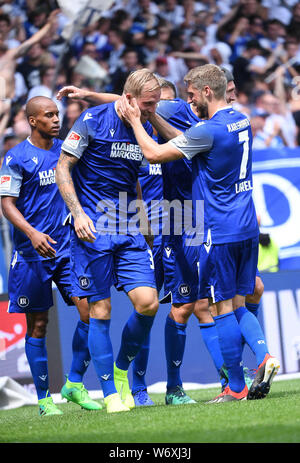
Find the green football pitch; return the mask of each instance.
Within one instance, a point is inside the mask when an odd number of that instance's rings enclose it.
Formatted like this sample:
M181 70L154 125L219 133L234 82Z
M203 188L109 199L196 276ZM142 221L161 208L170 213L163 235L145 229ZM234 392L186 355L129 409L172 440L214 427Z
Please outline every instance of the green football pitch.
M264 400L246 401L221 404L209 404L205 402L218 394L219 389L202 389L190 391L189 395L196 400L198 404L179 406L164 406L164 394L151 394L156 405L151 407L137 408L129 412L108 415L104 409L100 411L86 411L71 403L62 403L58 405L64 414L60 416L38 417L38 406L28 406L16 409L0 411L0 443L168 443L172 445L190 443L300 443L300 380L274 381L271 391Z

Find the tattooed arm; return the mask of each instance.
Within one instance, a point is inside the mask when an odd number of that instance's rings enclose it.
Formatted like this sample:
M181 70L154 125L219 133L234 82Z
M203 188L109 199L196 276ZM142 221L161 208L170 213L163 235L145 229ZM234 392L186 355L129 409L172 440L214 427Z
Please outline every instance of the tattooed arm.
M74 220L74 227L77 234L78 238L84 241L93 242L96 238L93 232L96 232L93 222L84 211L79 201L76 193L71 175L72 169L78 161L78 158L62 150L56 169L56 182L59 189L60 193L72 215Z

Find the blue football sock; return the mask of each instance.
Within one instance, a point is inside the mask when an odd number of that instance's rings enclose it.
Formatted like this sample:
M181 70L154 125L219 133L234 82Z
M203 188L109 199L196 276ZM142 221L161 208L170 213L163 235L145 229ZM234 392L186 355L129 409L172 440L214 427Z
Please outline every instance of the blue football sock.
M25 340L25 351L26 355L30 368L33 379L37 392L38 400L45 398L49 389L48 366L48 361L46 345L46 338L37 338L29 337L26 333ZM50 396L50 393L47 394Z
M146 388L145 376L148 362L150 343L150 335L148 335L141 348L139 352L135 358L132 364L133 381L132 384L132 392L133 394L139 390Z
M263 361L268 351L266 340L258 320L253 314L244 307L240 307L234 311L240 327L243 336L248 345L256 357L257 365L260 365Z
M245 302L247 303L245 304L247 309L257 317L258 317L258 315L260 304L258 303L259 304L253 303L249 303Z
M219 373L224 363L224 360L221 351L220 347L218 334L217 329L215 323L198 323L201 331L202 338L205 344L207 349L211 356L218 373Z
M178 323L172 319L167 315L165 326L165 350L167 366L167 390L176 387L177 385L182 386L182 381L180 375L180 367L182 363L185 348L186 336L186 324Z
M109 332L110 324L110 320L103 320L91 318L90 319L88 338L88 344L91 357L98 377L101 384L104 397L117 392L114 382L113 361L113 351Z
M149 334L154 320L154 316L149 316L141 314L134 310L132 314L129 318L123 330L120 349L118 355L116 359L116 366L120 369L124 370L128 370L130 364L134 359L140 350L145 340Z
M72 349L73 357L70 371L68 377L69 381L74 382L82 382L83 378L91 359L89 350L88 345L88 340L89 324L84 323L83 321L79 320L76 327L73 337L72 345Z
M221 352L227 369L228 370L229 384L230 389L235 392L240 392L244 389L245 385L242 363L242 340L241 331L236 318L233 312L230 312L225 314L214 317L218 334Z

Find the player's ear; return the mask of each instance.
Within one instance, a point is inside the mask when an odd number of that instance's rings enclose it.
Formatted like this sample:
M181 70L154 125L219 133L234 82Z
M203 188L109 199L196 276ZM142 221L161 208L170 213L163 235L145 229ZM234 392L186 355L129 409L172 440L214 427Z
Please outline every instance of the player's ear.
M133 95L130 93L126 93L125 96L130 104L131 100L132 102Z
M29 116L28 121L31 127L36 127L36 120L33 116Z

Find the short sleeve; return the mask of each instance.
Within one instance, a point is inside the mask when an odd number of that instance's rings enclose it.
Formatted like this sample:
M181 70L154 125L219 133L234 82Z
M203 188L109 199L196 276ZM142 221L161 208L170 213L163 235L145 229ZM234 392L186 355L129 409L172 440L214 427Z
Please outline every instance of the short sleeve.
M80 158L86 149L93 138L94 134L94 128L95 120L93 115L86 110L75 122L68 134L62 145L62 150L73 155L78 158Z
M184 156L189 160L200 153L210 150L213 144L213 137L208 128L206 122L199 122L194 126L189 129L182 134L169 141L174 147L181 151Z
M19 197L20 192L23 180L23 170L19 160L16 155L9 151L5 155L3 162L0 172L0 196L8 196Z

